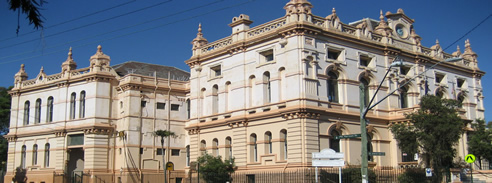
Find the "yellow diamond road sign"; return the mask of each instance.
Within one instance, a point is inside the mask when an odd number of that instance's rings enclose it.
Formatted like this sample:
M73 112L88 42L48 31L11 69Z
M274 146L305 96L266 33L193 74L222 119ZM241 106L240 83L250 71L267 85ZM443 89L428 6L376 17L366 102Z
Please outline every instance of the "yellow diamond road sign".
M469 154L465 156L465 160L467 163L471 163L475 162L476 158L473 154Z

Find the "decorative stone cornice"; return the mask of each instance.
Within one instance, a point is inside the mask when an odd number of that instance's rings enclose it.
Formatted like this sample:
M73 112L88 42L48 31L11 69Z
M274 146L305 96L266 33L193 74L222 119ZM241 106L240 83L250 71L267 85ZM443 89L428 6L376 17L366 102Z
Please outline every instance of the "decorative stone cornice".
M199 127L195 127L193 128L188 130L188 134L191 135L199 134L200 132L200 128Z
M295 112L291 112L283 113L281 115L284 119L288 120L289 119L319 119L320 117L320 113L311 112L303 111L299 111Z
M12 135L14 136L7 136L8 143L9 142L16 142L18 138L16 135Z
M245 120L235 121L226 122L228 126L232 128L237 127L247 127L248 125L248 121L246 118Z
M93 134L104 135L108 135L112 134L113 130L110 128L103 128L96 127L92 128L88 128L83 130L84 132L84 134Z
M55 131L55 136L58 137L64 137L68 134L67 133L66 131L57 131L56 133Z

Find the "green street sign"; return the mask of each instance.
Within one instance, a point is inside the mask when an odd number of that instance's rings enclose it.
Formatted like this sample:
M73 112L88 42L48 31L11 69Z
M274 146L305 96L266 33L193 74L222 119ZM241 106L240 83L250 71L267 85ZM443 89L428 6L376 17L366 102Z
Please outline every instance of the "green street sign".
M465 156L465 161L468 163L474 163L476 159L476 158L473 154L469 154Z
M385 156L385 152L368 152L368 155L371 156Z
M335 139L339 139L354 138L361 137L361 134L351 134L347 135L335 136Z

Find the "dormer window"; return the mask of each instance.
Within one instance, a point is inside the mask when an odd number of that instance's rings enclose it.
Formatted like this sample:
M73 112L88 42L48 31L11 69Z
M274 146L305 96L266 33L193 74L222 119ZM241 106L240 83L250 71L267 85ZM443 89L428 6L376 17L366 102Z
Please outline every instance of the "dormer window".
M262 58L261 58L263 62L267 62L274 61L274 56L273 49L269 49L271 50L264 51L260 53L260 54Z
M216 65L218 66L211 67L212 77L217 77L221 76L221 65Z
M359 62L360 66L364 67L368 67L371 63L372 62L372 58L367 55L360 55L359 58Z

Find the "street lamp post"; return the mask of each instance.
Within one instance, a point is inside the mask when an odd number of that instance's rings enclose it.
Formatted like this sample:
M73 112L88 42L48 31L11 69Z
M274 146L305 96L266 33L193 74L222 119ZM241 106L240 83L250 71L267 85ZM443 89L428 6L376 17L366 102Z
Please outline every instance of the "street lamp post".
M399 67L403 66L403 62L396 57L391 64L380 83L374 94L367 105L365 102L365 87L362 83L359 85L360 103L360 109L361 143L361 167L362 183L368 183L368 159L367 142L368 144L366 121L365 117L368 111L370 110L383 101L395 92L403 87L412 81L416 78L424 74L428 71L436 66L440 63L445 62L456 62L462 60L462 58L453 57L436 63L428 68L423 72L414 77L402 84L394 90L389 93L373 105L371 105L383 83L388 74L391 70L391 68L395 67Z

